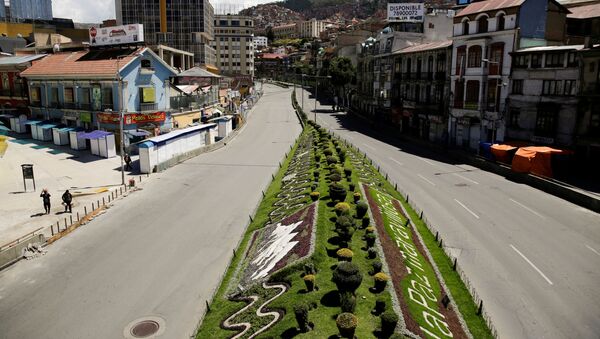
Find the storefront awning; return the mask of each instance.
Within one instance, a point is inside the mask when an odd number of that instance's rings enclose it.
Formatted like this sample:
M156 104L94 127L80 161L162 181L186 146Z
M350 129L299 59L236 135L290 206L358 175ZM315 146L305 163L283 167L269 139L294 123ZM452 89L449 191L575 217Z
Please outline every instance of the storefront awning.
M78 139L99 139L112 134L112 133L104 131L96 130L91 132L85 133L83 133L77 136Z
M65 128L61 128L57 131L62 132L69 132L74 130L77 128L69 127L63 127Z
M59 126L56 124L45 124L38 127L41 127L39 128L45 129L49 129Z
M28 120L23 124L28 125L35 125L41 123L41 121L37 120Z

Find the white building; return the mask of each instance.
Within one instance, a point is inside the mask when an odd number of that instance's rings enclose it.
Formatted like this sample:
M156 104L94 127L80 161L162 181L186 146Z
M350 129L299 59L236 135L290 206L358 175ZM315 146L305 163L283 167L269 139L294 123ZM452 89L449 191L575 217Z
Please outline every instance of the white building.
M253 39L254 45L256 49L259 49L264 47L268 47L268 38L265 36L254 36Z
M297 24L298 37L303 38L319 38L321 32L325 31L327 23L324 21L316 20L314 17L310 20L301 22Z
M247 75L254 76L254 45L253 41L254 25L251 17L235 15L215 15L214 26L215 38L211 46L216 50L217 64L222 74L230 76L237 75Z

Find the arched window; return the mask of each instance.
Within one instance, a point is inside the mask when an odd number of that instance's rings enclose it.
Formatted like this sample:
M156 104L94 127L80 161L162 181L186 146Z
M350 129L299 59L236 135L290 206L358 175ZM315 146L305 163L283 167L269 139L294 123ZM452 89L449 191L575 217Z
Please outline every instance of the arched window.
M477 45L476 45L469 47L468 52L467 63L467 67L472 68L474 68L481 67L482 55L482 50L481 46Z
M497 31L504 30L505 28L505 15L502 13L497 16Z
M484 33L488 32L488 17L486 16L482 16L477 20L478 24L478 33Z
M462 34L464 35L468 35L469 33L469 20L467 19L462 22Z

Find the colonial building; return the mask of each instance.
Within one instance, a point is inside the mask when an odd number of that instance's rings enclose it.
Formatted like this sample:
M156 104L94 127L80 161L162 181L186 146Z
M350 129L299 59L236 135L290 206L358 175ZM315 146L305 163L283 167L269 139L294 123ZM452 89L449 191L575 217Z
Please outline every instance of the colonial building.
M325 31L327 23L324 21L318 20L315 18L311 18L313 19L307 21L303 21L297 24L298 37L303 38L319 38L321 32Z
M254 26L252 18L247 16L231 15L217 15L215 18L215 39L212 43L212 47L216 50L217 64L222 74L231 76L236 75L245 75L254 76L254 47L253 38Z
M581 59L581 76L580 80L579 103L577 130L578 137L575 141L576 154L582 164L597 172L600 168L600 45L595 45L592 47L587 47L580 51Z
M2 113L15 116L29 113L29 108L28 89L26 79L21 77L21 72L27 69L33 62L47 56L44 54L39 55L7 57L0 58L0 104Z
M275 38L276 39L280 39L297 38L298 36L297 25L296 23L291 23L293 24L289 24L278 26L272 27L272 31Z

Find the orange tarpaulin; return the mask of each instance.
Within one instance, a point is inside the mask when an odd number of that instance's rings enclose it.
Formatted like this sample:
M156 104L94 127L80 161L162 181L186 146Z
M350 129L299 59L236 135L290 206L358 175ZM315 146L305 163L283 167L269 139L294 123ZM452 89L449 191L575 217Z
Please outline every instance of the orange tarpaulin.
M512 170L516 172L525 173L530 173L542 176L551 177L553 176L551 161L552 153L561 153L565 152L561 150L543 146L530 146L528 147L522 147L517 150L512 162Z
M516 151L516 147L504 144L495 144L491 146L491 152L493 155L496 161L502 162L510 165L515 149Z

